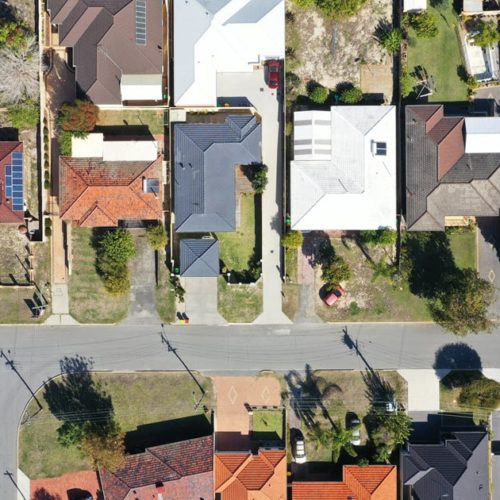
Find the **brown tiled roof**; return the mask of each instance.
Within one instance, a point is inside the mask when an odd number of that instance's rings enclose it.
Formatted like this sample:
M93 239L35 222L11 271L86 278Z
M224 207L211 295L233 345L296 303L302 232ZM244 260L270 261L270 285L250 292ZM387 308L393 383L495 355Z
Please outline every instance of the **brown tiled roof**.
M275 500L286 500L286 454L284 450L259 450L257 456L247 452L231 453L216 453L215 458L215 491L220 494L222 500L264 499Z
M162 218L162 190L158 193L145 193L143 189L143 178L162 179L161 164L161 156L151 163L147 162L104 162L100 159L60 157L60 195L61 217L66 220L73 220L78 225L86 227L103 227L116 226L119 220L157 220Z
M397 500L397 470L396 466L375 465L365 467L353 466L344 466L343 470L344 478L342 482L293 482L292 487L292 500L383 500Z
M211 498L213 494L213 439L211 435L203 437L149 448L143 453L126 456L125 465L113 473L104 468L99 471L100 478L105 500L146 499L156 498L155 494L157 487L163 485L167 494L167 498L174 500L184 500L190 498Z
M2 141L0 144L0 223L15 223L19 224L24 222L24 210L19 211L17 210L13 210L12 202L12 198L7 198L5 190L5 167L11 164L11 154L14 152L23 152L23 143L16 141Z

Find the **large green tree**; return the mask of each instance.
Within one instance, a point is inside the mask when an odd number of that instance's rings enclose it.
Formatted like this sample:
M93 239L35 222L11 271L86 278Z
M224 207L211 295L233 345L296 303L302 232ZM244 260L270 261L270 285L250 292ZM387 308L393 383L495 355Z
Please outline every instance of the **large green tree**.
M388 463L391 455L396 448L405 443L411 432L411 418L405 413L401 411L390 413L385 412L379 409L373 411L370 417L372 421L370 436L373 443L376 449L374 460L378 462L384 462Z
M325 429L318 424L313 426L310 432L310 437L315 443L317 449L324 448L331 449L333 462L337 463L343 450L352 457L357 457L357 452L352 444L354 428L350 429L346 429L338 420L333 427Z
M488 411L494 411L500 406L500 383L494 380L484 377L483 377L473 380L462 388L458 399L460 404L461 405L471 410L480 409Z
M497 21L482 21L478 24L477 29L479 32L474 38L474 43L481 47L489 47L494 45L500 42L500 33L497 27Z

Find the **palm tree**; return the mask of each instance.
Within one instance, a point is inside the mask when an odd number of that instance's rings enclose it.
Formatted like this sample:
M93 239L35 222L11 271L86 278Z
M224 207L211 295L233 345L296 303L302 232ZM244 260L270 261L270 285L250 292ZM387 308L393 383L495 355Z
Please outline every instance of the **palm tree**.
M316 423L311 429L310 434L311 439L315 442L317 450L321 448L327 448L331 449L333 462L337 463L343 450L352 457L356 457L357 453L351 442L353 439L353 431L357 429L356 427L346 429L338 420L331 429L325 429Z

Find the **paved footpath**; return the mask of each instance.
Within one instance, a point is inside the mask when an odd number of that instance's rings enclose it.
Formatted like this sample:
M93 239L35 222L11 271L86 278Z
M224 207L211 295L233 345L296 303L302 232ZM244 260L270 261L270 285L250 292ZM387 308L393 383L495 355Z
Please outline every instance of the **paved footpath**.
M84 356L92 360L94 369L123 371L144 370L183 370L179 360L161 344L160 325L80 326L29 326L0 327L0 346L17 371L13 370L5 363L5 359L0 360L0 445L0 470L12 473L13 481L17 480L16 471L17 428L24 408L30 397L30 391L36 391L44 381L59 373L59 361L66 356ZM166 334L179 355L189 368L213 374L251 374L266 369L284 372L292 369L303 370L307 363L314 369L365 369L364 361L345 345L342 325L300 324L296 325L264 325L213 327L189 326L166 326ZM347 326L348 336L356 343L365 360L375 369L433 369L437 355L439 368L452 368L475 359L474 366L489 368L500 368L500 328L495 329L493 333L471 336L461 340L432 324L360 324ZM10 500L17 497L13 482L5 475L0 475L0 500Z

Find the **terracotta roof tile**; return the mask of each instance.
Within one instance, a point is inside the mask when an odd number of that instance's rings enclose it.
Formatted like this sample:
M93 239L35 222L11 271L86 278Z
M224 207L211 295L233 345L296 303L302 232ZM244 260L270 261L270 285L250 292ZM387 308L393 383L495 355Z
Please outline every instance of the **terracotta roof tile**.
M292 500L346 500L352 496L352 500L359 500L351 489L342 482L298 482L294 481L292 485Z
M211 498L213 491L213 436L199 438L148 448L144 453L128 455L124 466L113 473L103 468L99 472L105 500L121 500L128 499L131 491L136 491L131 497L140 499L153 498L150 494L156 490L156 484L165 483L165 488L171 500L184 500L188 498Z
M11 154L14 152L23 152L23 143L16 141L2 141L0 144L0 223L15 223L19 224L24 222L24 210L13 210L12 199L6 196L5 187L5 168L11 164Z
M60 157L60 195L61 217L66 220L73 220L79 225L90 227L103 227L116 226L119 220L157 220L162 218L162 190L158 193L145 193L143 189L143 177L161 179L161 157L152 163L144 162L104 162L98 159Z

